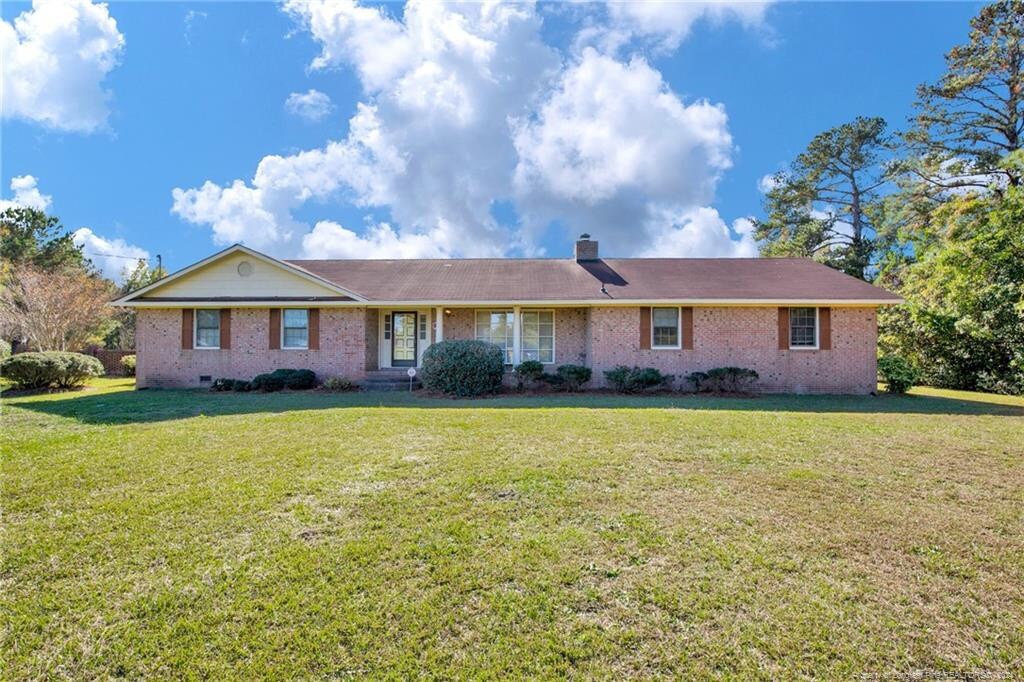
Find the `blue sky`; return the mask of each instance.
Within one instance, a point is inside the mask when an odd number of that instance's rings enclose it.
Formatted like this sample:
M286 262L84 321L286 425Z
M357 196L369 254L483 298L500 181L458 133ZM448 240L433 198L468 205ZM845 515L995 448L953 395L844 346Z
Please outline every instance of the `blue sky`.
M6 201L43 205L79 234L88 252L161 256L173 270L238 240L277 256L377 257L530 255L567 256L576 233L586 230L601 240L604 255L744 256L756 251L745 219L761 212L760 178L785 167L815 133L859 115L882 116L899 129L911 111L915 86L941 74L944 51L964 40L979 3L762 3L656 6L647 13L598 5L517 5L498 9L387 5L224 3L68 3L55 8L3 3L0 44L6 51L0 194ZM95 258L111 275L129 261Z

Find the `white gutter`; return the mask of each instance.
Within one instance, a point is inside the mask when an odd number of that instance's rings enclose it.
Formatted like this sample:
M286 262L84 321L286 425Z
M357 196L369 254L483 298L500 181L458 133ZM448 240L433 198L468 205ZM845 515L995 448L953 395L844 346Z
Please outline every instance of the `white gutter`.
M374 301L315 301L298 299L292 300L261 301L257 300L205 301L147 301L143 300L113 301L111 305L140 308L273 308L288 307L345 308L350 307L383 308L407 307L414 308L437 307L481 308L490 307L625 307L648 306L750 307L777 307L782 306L805 307L825 306L832 307L857 307L898 305L904 303L904 299L669 299L604 299L570 300L545 299L533 300L463 300L441 301L434 300Z

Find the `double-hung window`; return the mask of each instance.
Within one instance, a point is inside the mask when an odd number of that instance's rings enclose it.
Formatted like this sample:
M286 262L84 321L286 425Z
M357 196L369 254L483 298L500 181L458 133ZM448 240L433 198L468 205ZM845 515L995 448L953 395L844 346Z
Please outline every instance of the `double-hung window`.
M521 312L522 327L521 332L521 356L522 361L535 360L545 364L554 364L554 312L550 310L544 311L536 311L526 310Z
M475 336L477 340L488 342L499 346L504 351L506 364L513 364L513 311L477 311L475 317Z
M309 342L309 309L284 309L282 316L282 337L281 348L286 349L307 349Z
M219 349L220 345L220 310L216 309L197 309L195 312L195 334L194 347L197 349Z
M680 309L676 307L666 307L662 308L654 307L652 311L651 319L652 327L652 349L677 349L681 347L680 317Z
M801 308L790 308L789 313L790 341L790 348L814 349L818 347L818 309L813 307L805 307Z

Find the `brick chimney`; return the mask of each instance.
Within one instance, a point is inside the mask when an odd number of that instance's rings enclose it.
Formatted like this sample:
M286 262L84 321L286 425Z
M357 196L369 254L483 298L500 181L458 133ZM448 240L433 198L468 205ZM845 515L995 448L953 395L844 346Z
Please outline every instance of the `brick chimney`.
M574 253L576 261L580 262L587 261L594 261L599 260L598 242L590 239L590 235L584 232L575 243Z

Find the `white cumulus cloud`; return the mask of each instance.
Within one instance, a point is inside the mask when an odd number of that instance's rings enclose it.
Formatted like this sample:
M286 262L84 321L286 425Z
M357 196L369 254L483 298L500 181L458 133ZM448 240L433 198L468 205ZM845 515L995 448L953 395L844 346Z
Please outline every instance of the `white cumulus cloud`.
M774 0L712 0L703 2L672 0L629 0L606 3L602 8L606 19L581 30L577 38L578 45L595 45L612 54L627 46L638 44L650 47L656 52L668 52L676 49L690 34L695 24L702 20L714 23L735 21L750 29L765 29L765 15Z
M724 108L702 100L686 104L668 88L660 73L638 56L626 64L586 47L579 62L566 70L549 98L541 105L538 115L518 128L515 144L519 153L516 182L522 208L532 229L560 217L575 232L587 231L600 236L612 253L629 254L645 247L669 217L711 201L720 175L731 166L732 141Z
M103 87L103 80L116 65L124 45L124 39L105 4L94 4L84 0L34 0L32 9L22 12L12 22L0 21L0 51L2 55L2 116L29 120L54 129L88 133L104 127L107 121L110 92Z
M305 93L291 93L286 100L285 105L286 110L290 113L311 122L316 122L322 120L334 110L330 97L324 93L311 88Z
M517 183L525 190L537 185L559 198L592 203L613 197L623 191L639 191L652 198L693 203L710 200L720 173L729 167L732 144L723 107L700 101L687 105L667 87L660 74L639 56L624 64L587 47L580 62L567 70L550 98L541 107L536 119L520 128L515 138L520 160L516 172Z
M38 210L45 211L49 208L52 202L52 197L41 193L37 186L37 180L33 175L14 176L9 184L13 194L12 200L0 200L0 211L16 207L34 208Z
M406 258L439 258L448 255L434 234L417 234L402 236L386 223L377 224L371 228L362 236L332 221L320 221L314 227L312 231L303 237L303 253L311 257L326 258L395 259Z
M578 49L566 54L543 42L541 17L532 4L409 2L402 10L361 6L349 1L291 0L284 8L321 48L311 69L351 68L358 76L364 92L345 137L297 154L264 156L250 179L173 190L173 211L189 222L209 225L216 243L242 242L278 255L374 257L486 256L539 252L537 245L554 223L601 238L604 252L627 256L657 245L677 250L686 245L704 252L719 244L721 254L746 253L744 234L706 216L720 177L730 166L733 147L724 106L698 99L683 101L642 55L623 61L616 52L575 43ZM662 46L684 38L690 24L673 19L668 35L629 8L611 8L605 13L606 29L627 30L632 41ZM388 221L354 231L324 217L311 226L295 216L336 201L390 212ZM694 16L758 22L764 10L727 10L716 6L701 10ZM509 202L523 222L514 228L496 221L491 210L497 202Z
M399 20L377 9L341 2L287 3L287 10L314 36L323 50L311 67L323 69L349 65L359 74L367 97L350 122L348 137L296 155L264 157L250 183L239 181L223 188L208 183L197 189L175 189L173 210L190 222L211 224L217 242L240 241L279 253L308 252L309 243L324 248L323 234L338 234L337 230L322 230L316 239L302 240L309 227L296 222L291 213L308 202L344 198L359 206L389 208L398 240L411 246L401 251L409 255L457 254L479 256L504 254L513 238L490 215L493 201L512 195L512 172L517 161L508 121L527 114L544 81L559 66L559 54L540 40L540 19L529 5L410 3Z
M142 248L128 243L124 240L119 238L109 239L97 234L90 229L83 227L73 232L73 240L76 245L82 247L83 252L101 272L104 276L118 283L122 282L130 271L134 269L139 260L149 260L150 256L149 252Z
M716 209L706 207L698 207L677 212L665 211L658 215L650 226L651 240L637 255L649 257L754 257L758 255L758 246L753 237L753 222L748 218L741 218L733 221L731 231Z

